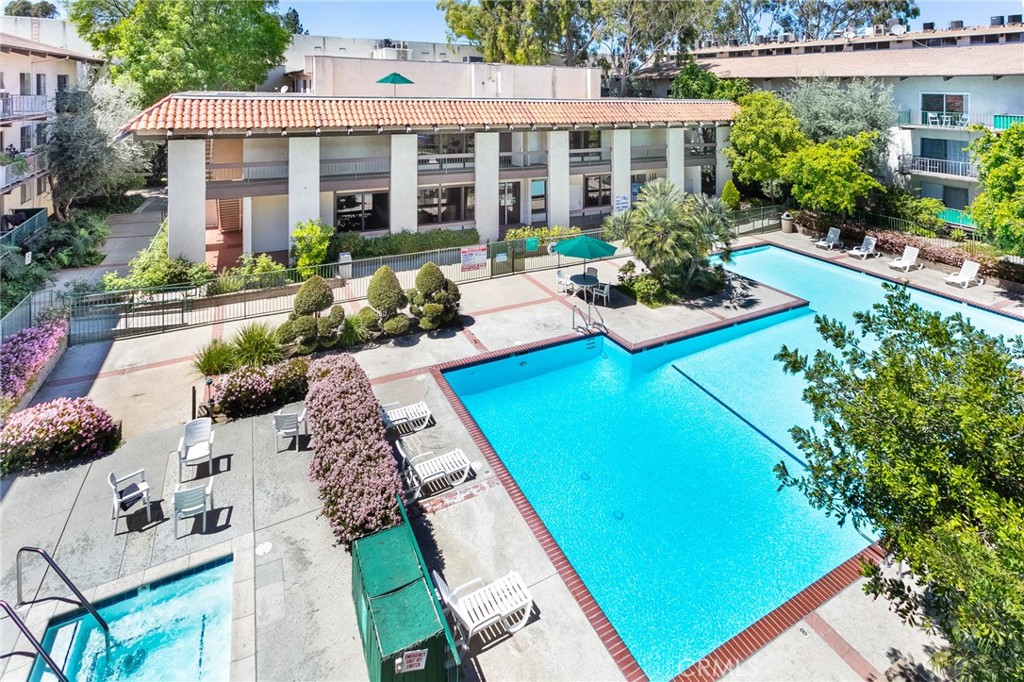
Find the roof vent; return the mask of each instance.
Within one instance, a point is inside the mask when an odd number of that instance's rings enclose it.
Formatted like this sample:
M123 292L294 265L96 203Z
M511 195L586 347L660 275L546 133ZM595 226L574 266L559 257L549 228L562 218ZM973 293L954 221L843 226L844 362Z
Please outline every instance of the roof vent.
M735 47L739 46L739 43L738 39L729 39L728 44L731 47Z
M992 16L990 19L990 26L995 27L1001 27L1005 25L1005 21L1003 16Z
M1007 15L1007 24L1011 26L1021 25L1023 17L1020 13L1016 15Z
M758 45L764 44L765 42L765 36L761 35L756 35L754 38L754 43Z
M949 29L953 30L964 29L964 21L960 20L949 21Z
M933 22L924 22L923 25L922 30L925 31L934 31L935 29L935 23Z
M780 38L780 42L784 43L788 43L793 41L795 37L793 33L783 33Z
M873 27L873 34L876 36L881 36L885 35L886 31L886 26L883 24L875 24Z

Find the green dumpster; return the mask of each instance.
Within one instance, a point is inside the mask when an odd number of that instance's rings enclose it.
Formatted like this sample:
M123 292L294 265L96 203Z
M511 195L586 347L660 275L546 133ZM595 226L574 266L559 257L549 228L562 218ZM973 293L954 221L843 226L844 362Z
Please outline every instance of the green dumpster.
M454 682L459 679L460 660L445 619L428 578L419 548L402 508L402 524L356 541L352 548L353 574L353 596L370 682Z

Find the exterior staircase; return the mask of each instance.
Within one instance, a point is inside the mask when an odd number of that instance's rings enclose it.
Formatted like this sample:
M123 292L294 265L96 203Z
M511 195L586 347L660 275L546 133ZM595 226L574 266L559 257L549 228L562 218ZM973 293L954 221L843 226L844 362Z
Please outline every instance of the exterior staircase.
M224 199L217 200L218 221L218 225L221 232L237 232L242 230L242 198Z

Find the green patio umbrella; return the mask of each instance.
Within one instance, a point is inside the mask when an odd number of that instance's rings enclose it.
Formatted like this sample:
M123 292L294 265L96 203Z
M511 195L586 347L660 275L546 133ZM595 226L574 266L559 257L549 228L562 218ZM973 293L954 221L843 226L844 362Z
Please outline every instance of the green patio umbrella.
M607 257L615 253L616 249L615 245L600 240L586 235L582 235L553 245L552 250L564 256L580 258L584 258L584 271L585 273L586 260Z
M397 85L413 84L414 82L397 72L393 72L377 81L377 83L386 84L393 84L393 96L396 96L397 90Z

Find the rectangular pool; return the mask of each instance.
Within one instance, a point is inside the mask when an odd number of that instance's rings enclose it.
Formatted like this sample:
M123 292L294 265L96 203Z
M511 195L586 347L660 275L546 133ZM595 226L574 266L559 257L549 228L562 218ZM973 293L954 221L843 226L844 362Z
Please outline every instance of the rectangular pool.
M632 355L605 337L593 337L446 373L446 377L646 674L653 679L670 679L871 543L871 539L811 508L800 492L779 488L772 467L782 459L792 469L803 463L788 431L793 425L811 425L811 412L801 399L803 379L785 375L773 356L784 343L808 353L823 345L812 320L816 311L849 321L851 314L883 299L881 280L772 247L739 252L729 269L810 301L812 305ZM975 324L995 334L1021 334L1024 323L932 295L913 293L915 301L930 309L967 313Z
M97 621L87 612L76 612L51 622L42 641L43 646L63 669L69 680L81 682L178 681L222 681L230 679L232 599L232 558L225 558L94 604L109 626L109 643ZM38 658L29 679L33 682L56 679Z

